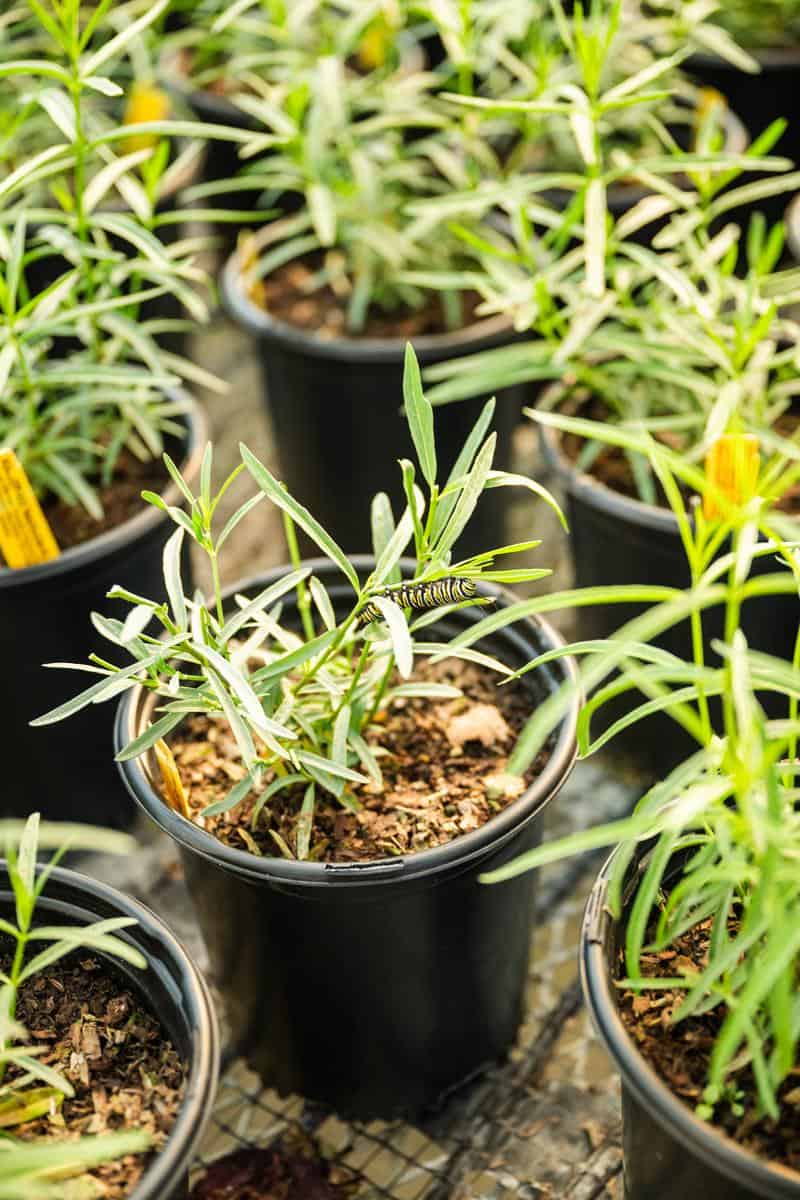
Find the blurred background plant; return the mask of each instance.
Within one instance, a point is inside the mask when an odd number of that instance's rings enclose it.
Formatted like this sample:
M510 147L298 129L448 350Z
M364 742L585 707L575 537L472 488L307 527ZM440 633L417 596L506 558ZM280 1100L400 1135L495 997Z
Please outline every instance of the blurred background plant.
M795 0L728 0L715 11L713 19L744 48L778 48L797 45L800 41L800 4Z
M5 264L0 290L4 319L0 335L0 443L16 451L40 496L83 507L95 523L103 517L100 489L112 483L124 459L145 464L161 455L167 436L181 437L183 426L177 419L188 403L174 392L185 379L216 387L210 375L176 353L176 338L207 316L204 275L195 262L203 241L181 233L184 215L174 204L175 193L202 149L200 142L180 146L181 135L200 131L196 123L138 121L155 114L134 87L150 88L151 100L164 95L152 89L144 39L147 29L167 11L168 0L117 6L102 2L90 10L70 0L54 7L36 3L8 14L0 79L15 91L12 127L6 130L0 166L0 253ZM10 57L21 50L34 57Z

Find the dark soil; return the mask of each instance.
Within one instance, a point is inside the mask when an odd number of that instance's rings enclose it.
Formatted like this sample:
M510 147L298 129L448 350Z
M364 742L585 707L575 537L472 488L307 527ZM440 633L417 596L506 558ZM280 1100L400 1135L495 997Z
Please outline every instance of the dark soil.
M706 1086L711 1052L715 1038L727 1013L723 1006L710 1013L671 1025L670 1017L686 993L682 989L638 993L622 990L620 1004L622 1019L644 1057L678 1097L694 1108L700 1103ZM736 1102L744 1115L736 1116L729 1103L722 1102L716 1107L714 1122L719 1129L762 1160L800 1171L800 1065L781 1088L781 1116L778 1122L758 1118L758 1095L751 1068L746 1066L738 1069L731 1081L737 1091ZM662 978L702 969L707 963L711 921L704 921L686 933L667 950L642 956L642 966L645 976ZM620 963L620 974L624 974L624 966Z
M465 693L455 700L396 699L377 718L365 738L371 746L384 748L379 758L384 782L354 785L352 795L361 808L351 812L318 788L310 856L323 861L363 861L411 853L440 845L480 827L518 795L518 790L505 794L503 773L516 736L534 708L530 692L521 684L500 687L485 669L453 659L433 665L421 661L413 678L452 683ZM252 821L255 793L230 813L202 818L202 809L225 796L244 773L231 733L224 724L200 716L189 718L170 742L195 820L229 846L268 856L279 854L273 830L294 853L297 845L297 824L304 788L280 791L261 812L254 828ZM544 749L529 774L528 781L541 772L549 754ZM271 781L265 777L260 791Z
M370 310L364 328L356 334L347 329L347 297L339 297L331 286L315 287L313 281L321 265L321 260L298 260L285 265L257 283L251 291L251 299L276 319L326 338L397 338L406 339L449 332L441 297L432 294L420 310L388 312L375 307ZM477 293L467 293L462 298L462 329L477 322L476 309L482 300Z
M117 1200L131 1193L153 1155L163 1146L179 1112L184 1086L184 1068L177 1053L154 1014L106 965L86 952L75 952L27 981L20 990L17 1016L34 1044L46 1045L48 1051L39 1059L65 1076L75 1088L75 1098L65 1099L59 1111L15 1128L13 1133L25 1140L73 1140L83 1135L135 1129L145 1129L153 1139L153 1149L146 1155L130 1156L95 1168L89 1173L101 1183L101 1196Z
M121 525L148 506L141 496L143 489L161 493L169 479L161 459L156 459L143 463L131 455L121 456L113 481L107 485L95 483L104 515L98 522L79 504L72 505L54 497L46 498L42 504L43 510L61 550L77 546Z
M303 1145L296 1148L244 1149L235 1152L213 1163L192 1190L191 1200L346 1200L354 1194L352 1181L335 1181L336 1169L319 1157L311 1145Z

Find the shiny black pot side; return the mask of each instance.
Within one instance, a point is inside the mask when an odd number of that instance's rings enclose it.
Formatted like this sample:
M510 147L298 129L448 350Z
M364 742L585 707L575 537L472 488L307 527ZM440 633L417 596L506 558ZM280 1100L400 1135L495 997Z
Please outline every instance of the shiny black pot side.
M0 699L0 741L5 775L0 793L0 817L23 817L36 810L49 820L78 821L124 829L131 824L135 810L121 785L112 760L114 710L111 704L92 706L60 723L32 729L28 722L57 706L89 684L83 673L42 667L45 662L84 663L93 651L113 660L116 649L93 629L89 615L94 611L123 619L129 606L106 598L107 592L117 583L147 598L166 599L162 570L163 547L175 527L169 516L148 505L128 522L90 541L67 550L52 562L16 570L0 567L0 652L5 680ZM206 428L202 413L195 405L186 416L186 444L174 448L190 483L198 476ZM170 483L163 495L170 504L180 504L178 489ZM187 552L183 566L184 581L191 590L191 568Z
M607 901L613 858L606 863L589 898L581 935L581 965L584 994L596 1031L622 1077L622 1093L625 1200L785 1200L800 1200L800 1175L765 1163L699 1118L667 1086L639 1052L620 1017L615 986L616 966L624 935L624 918L618 922L611 916ZM629 877L630 884L641 860L640 854Z
M143 999L150 1011L158 1017L186 1067L185 1091L178 1117L165 1145L146 1170L128 1200L188 1200L188 1176L191 1163L212 1110L220 1071L219 1035L208 989L199 971L163 922L145 906L112 888L72 871L56 868L37 904L35 925L87 924L116 917L134 918L138 924L116 935L135 946L147 959L147 970L141 970L115 959L108 959L110 969ZM14 919L14 897L5 884L0 892L0 917Z
M326 1104L342 1114L361 1118L411 1116L437 1105L447 1093L505 1055L522 1019L532 926L534 879L530 874L496 888L479 884L478 877L539 843L544 810L568 776L575 758L576 705L551 739L549 762L525 794L484 826L445 845L408 856L356 864L299 862L259 857L228 847L166 806L153 786L152 762L138 760L120 764L125 783L143 810L180 845L186 877L235 1041L267 1085ZM544 622L524 622L487 640L487 650L520 665L560 639ZM147 697L131 691L120 704L116 735L120 747L149 721ZM528 676L532 701L549 693L575 669L567 659ZM329 563L317 562L313 569L329 588L335 606L343 606L348 592ZM440 632L447 637L479 619L480 611L465 609L443 620ZM234 590L253 592L283 573L277 570ZM356 559L357 570L368 571L372 560Z

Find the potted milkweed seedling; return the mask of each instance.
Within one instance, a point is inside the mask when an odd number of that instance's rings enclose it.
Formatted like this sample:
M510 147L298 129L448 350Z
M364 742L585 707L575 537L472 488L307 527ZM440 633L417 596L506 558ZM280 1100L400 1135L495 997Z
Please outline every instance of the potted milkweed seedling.
M0 970L0 1123L4 1144L0 1160L0 1196L5 1200L76 1200L97 1196L135 1200L181 1200L188 1195L188 1167L213 1103L219 1067L216 1025L207 989L199 973L164 925L147 909L110 888L57 866L63 846L45 866L37 866L38 814L28 819L18 845L7 837L0 903ZM85 844L119 851L120 836L98 830ZM71 829L80 844L81 830Z
M626 1196L631 1200L701 1195L728 1200L800 1196L800 1161L794 1134L798 1037L797 1013L799 936L797 916L796 801L800 635L790 662L749 649L739 625L751 597L798 589L796 548L778 542L761 547L756 536L764 505L753 470L752 441L740 434L726 435L737 456L723 475L709 469L702 514L692 528L672 470L686 467L656 447L652 459L673 498L690 558L721 537L731 544L730 554L710 565L688 594L667 599L602 646L595 643L581 673L583 686L594 686L615 666L622 669L617 686L660 692L660 705L696 736L695 750L644 796L631 818L592 829L534 851L484 879L493 884L571 853L617 845L589 900L580 942L585 996L599 1034L622 1074ZM649 638L687 608L700 618L710 603L723 605L725 640L715 644L722 664L709 669L699 640L688 663L656 650ZM789 714L781 721L767 721L756 696L771 692L784 696ZM530 754L569 699L564 694L543 714L527 748ZM786 569L754 577L751 564L763 553L783 558ZM722 696L719 720L709 721L708 699ZM583 712L580 739L587 746L591 713Z
M492 147L469 134L468 124L434 109L429 93L430 72L393 82L379 73L360 75L331 53L306 66L296 81L276 87L276 96L254 97L247 107L259 124L241 153L250 158L269 147L270 153L247 178L292 203L289 211L253 236L225 265L222 294L231 315L256 337L284 476L291 491L310 507L348 552L369 548L368 510L371 496L385 485L397 450L411 451L399 406L405 340L412 338L421 362L431 363L477 349L507 344L513 334L506 318L478 319L475 288L431 290L410 278L428 267L446 273L463 269L472 261L470 246L446 223L417 218L409 211L414 201L468 187L483 174L497 171ZM481 409L478 402L460 414L457 409L441 416L439 445L442 462L450 468ZM520 392L502 397L497 431L502 459L510 460L510 440L524 396ZM480 544L496 539L500 508L493 527L483 528L484 512L480 511L470 536ZM348 479L349 503L341 503L340 479Z
M536 706L571 673L567 661L529 677L532 689L501 688L497 684L534 655L561 645L556 634L537 617L512 626L519 610L498 585L539 578L548 572L501 564L532 545L503 547L455 562L452 550L483 492L506 480L492 469L495 436L487 433L494 405L489 401L449 477L439 475L431 409L422 392L417 362L408 348L404 399L419 465L401 461L407 506L396 526L385 492L373 501L374 556L349 559L310 513L243 447L243 463L260 489L217 535L209 449L189 512L168 509L177 526L164 555L169 605L134 596L127 620L102 622L111 640L133 656L123 669L95 659L99 677L92 687L41 719L49 723L126 690L117 720L118 755L125 783L145 811L177 841L235 1040L266 1081L360 1116L418 1112L507 1051L521 1018L532 914L528 885L499 894L477 887L477 873L538 842L544 808L570 773L576 714L571 710L517 788L506 790L504 768L518 732ZM189 537L208 558L218 581L218 556L237 520L266 497L283 512L294 564L205 601L185 594L176 567L182 542ZM296 549L296 528L303 529L326 557L302 564Z
M49 120L48 145L9 169L0 182L2 328L0 332L0 459L3 475L0 652L14 686L5 690L0 716L0 739L10 771L1 804L7 816L40 807L48 814L122 825L133 809L107 806L116 779L104 756L102 725L92 724L96 737L86 736L80 764L73 755L73 739L54 731L32 737L28 725L49 685L37 669L41 659L72 659L92 648L94 634L85 616L118 580L124 561L131 586L156 595L168 521L140 501L142 487L167 490L172 504L180 495L162 467L161 454L166 446L192 481L202 438L202 416L180 388L182 381L215 382L160 343L165 323L147 316L146 305L168 300L185 306L195 322L206 318L206 304L195 289L204 280L193 260L193 243L161 243L154 196L164 178L166 142L154 135L183 135L182 123L125 124L95 112L89 97L119 99L120 86L106 75L147 25L141 14L114 37L95 42L98 31L108 33L109 5L85 7L72 0L51 14L37 4L27 19L34 45L24 44L25 61L2 56L0 79L8 84L24 79L29 101L15 109L12 148L30 121Z
M742 205L796 181L796 174L723 189L747 158L726 169L726 156L708 154L688 171L697 192L688 195L652 172L653 193L615 222L606 207L604 180L592 178L587 183L584 218L575 245L564 246L565 221L551 223L551 233L527 243L505 240L494 253L487 244L482 289L488 311L511 311L517 325L537 335L523 344L432 369L431 376L446 380L431 393L436 403L506 382L548 378L560 381L541 397L536 417L544 427L574 417L584 422L582 434L545 428L542 451L568 491L576 583L581 587L689 582L678 523L647 457L614 440L617 434L644 430L697 467L715 438L730 425L758 436L765 452L794 457L796 325L784 312L796 293L796 274L775 271L784 243L780 227L768 232L762 220L754 219L746 238L728 215ZM781 653L794 642L795 602L789 599L766 613L755 604L747 634L759 648ZM600 604L581 611L582 631L587 638L608 636L618 624L617 610ZM655 721L637 734L636 752L662 766L668 744ZM778 472L771 475L770 499L791 513L794 484ZM669 634L669 648L684 656L689 629ZM651 247L640 244L640 235L654 220L667 222L656 233ZM759 168L785 160L751 159Z

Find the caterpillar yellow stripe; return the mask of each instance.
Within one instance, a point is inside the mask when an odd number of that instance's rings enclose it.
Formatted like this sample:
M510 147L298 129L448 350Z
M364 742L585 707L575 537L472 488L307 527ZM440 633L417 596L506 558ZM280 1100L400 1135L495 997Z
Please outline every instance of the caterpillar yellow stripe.
M383 589L377 594L389 598L400 607L421 610L430 609L462 602L474 598L477 593L475 580L453 576L440 579L432 582L404 583L396 587ZM375 602L370 602L359 612L357 620L361 628L382 616Z

